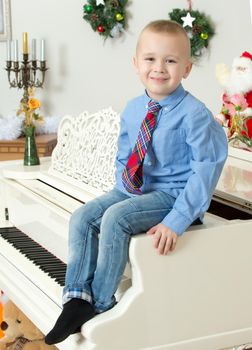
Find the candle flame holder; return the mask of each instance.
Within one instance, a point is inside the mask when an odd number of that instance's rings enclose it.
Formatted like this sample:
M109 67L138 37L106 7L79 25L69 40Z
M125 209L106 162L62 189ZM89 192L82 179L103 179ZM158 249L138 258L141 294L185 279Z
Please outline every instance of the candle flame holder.
M19 62L20 61L14 61L6 60L6 69L8 76L8 81L11 88L24 89L23 97L21 101L24 102L28 102L28 88L42 88L44 83L45 78L45 74L48 69L46 66L46 61L29 60L29 55L24 53L23 56L23 61ZM38 78L38 73L40 75Z

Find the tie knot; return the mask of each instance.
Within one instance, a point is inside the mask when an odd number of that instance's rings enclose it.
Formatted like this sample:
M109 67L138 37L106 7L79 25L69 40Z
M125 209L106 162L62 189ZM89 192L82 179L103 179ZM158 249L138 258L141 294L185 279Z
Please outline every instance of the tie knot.
M148 103L148 112L153 113L151 114L155 114L158 113L161 108L161 105L159 103L152 100Z

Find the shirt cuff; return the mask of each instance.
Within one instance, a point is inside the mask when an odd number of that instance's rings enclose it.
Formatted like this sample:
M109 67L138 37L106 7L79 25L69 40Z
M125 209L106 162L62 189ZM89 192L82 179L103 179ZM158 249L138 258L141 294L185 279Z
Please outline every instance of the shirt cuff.
M162 224L163 224L168 227L173 231L180 237L191 224L192 222L183 215L176 210L177 209L172 209L167 216L163 219Z

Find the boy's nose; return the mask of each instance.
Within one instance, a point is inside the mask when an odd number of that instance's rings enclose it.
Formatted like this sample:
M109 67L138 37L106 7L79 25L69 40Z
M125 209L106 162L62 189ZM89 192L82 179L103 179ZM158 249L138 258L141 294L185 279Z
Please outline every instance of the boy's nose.
M165 70L165 66L163 62L156 62L154 69L156 72L164 72Z

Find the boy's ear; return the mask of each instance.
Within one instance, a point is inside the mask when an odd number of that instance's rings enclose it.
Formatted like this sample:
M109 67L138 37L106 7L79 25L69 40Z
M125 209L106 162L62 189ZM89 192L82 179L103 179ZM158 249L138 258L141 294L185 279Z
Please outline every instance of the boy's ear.
M190 73L192 68L192 64L193 66L192 62L189 61L186 67L185 74L184 72L183 78L186 79Z
M136 72L137 74L138 72L138 65L136 56L133 56L133 65Z

